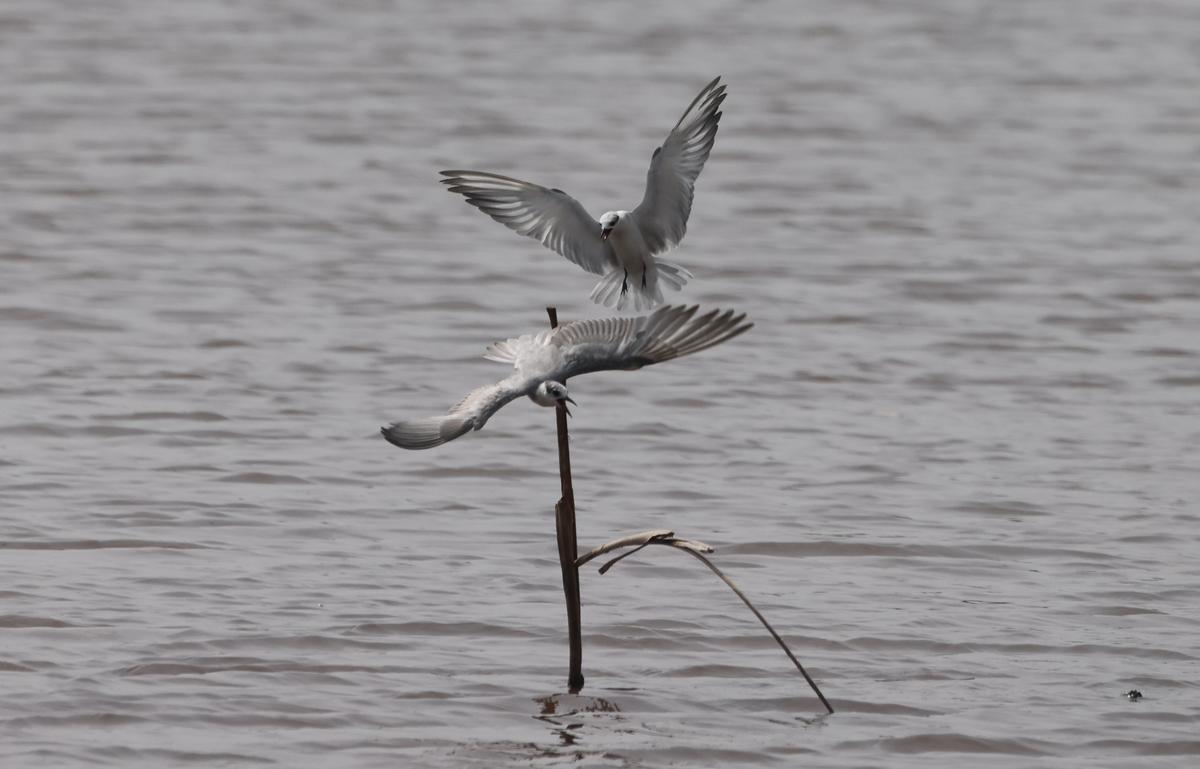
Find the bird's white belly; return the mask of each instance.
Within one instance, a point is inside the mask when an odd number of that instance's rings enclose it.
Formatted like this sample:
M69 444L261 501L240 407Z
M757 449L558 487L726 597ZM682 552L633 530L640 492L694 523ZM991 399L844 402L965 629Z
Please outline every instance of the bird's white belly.
M644 240L636 225L623 219L613 231L609 239L618 262L623 269L627 271L630 278L635 278L640 282L643 272L654 275L654 261Z

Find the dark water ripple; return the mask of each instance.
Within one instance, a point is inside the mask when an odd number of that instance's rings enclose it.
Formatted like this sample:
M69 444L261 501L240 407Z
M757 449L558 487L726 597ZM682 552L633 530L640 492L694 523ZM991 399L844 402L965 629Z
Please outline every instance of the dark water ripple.
M375 2L369 4L10 0L0 7L0 673L0 766L155 767L837 766L1192 766L1198 753L1197 658L1200 334L1200 112L1195 3L875 2L526 5ZM678 260L697 273L683 300L745 308L758 324L750 335L684 363L573 382L580 408L572 424L581 545L660 526L706 541L816 676L840 712L829 719L754 619L685 555L660 548L583 577L586 690L563 694L566 650L551 509L558 490L550 414L520 403L453 448L409 455L379 441L379 422L443 407L502 370L477 356L495 338L544 327L547 303L567 318L596 316L585 277L437 190L436 170L465 164L518 174L573 191L593 210L633 204L650 153L688 94L719 72L732 92Z

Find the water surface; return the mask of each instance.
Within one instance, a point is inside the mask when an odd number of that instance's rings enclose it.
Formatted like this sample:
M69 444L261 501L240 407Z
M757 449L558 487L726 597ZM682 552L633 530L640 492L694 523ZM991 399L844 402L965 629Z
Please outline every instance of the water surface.
M0 11L0 763L7 766L830 766L1193 766L1199 745L1197 524L1200 369L1200 47L1200 9L1193 2L647 3L278 3L8 0ZM566 320L603 314L586 300L592 278L439 190L438 169L468 166L516 174L573 192L593 213L636 204L650 153L700 86L719 73L731 88L715 149L700 180L688 236L674 257L697 275L680 299L747 310L758 326L732 344L636 374L599 374L571 383L580 405L571 425L581 548L645 528L670 528L718 546L717 561L759 603L839 710L831 719L737 599L684 553L643 552L604 576L583 572L586 690L565 695L566 639L551 509L558 493L552 413L520 401L481 431L439 451L399 452L375 432L387 420L437 412L505 370L477 357L492 340L544 328L547 303Z

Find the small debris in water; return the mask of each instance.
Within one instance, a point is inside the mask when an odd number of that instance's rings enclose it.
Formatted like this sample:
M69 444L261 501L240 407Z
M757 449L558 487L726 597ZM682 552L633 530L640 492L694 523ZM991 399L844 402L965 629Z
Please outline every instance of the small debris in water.
M1132 689L1125 693L1125 696L1131 701L1137 701L1141 699L1143 695L1138 689Z

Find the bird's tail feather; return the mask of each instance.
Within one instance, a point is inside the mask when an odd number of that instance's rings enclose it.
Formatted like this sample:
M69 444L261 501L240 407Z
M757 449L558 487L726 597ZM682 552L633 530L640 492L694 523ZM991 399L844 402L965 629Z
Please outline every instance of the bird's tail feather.
M634 309L639 311L656 307L665 301L660 285L660 281L674 290L679 290L693 276L689 271L674 263L658 260L656 275L643 286L641 280L627 275L623 267L617 267L606 274L595 286L590 297L595 303L621 310L628 304L632 303Z
M472 419L451 415L406 421L399 421L381 428L381 433L390 444L407 449L425 449L440 445L460 436L471 429Z
M674 290L680 290L690 279L694 277L692 273L683 267L672 262L667 261L660 259L656 259L659 280L665 283Z
M647 317L646 325L640 335L645 340L643 348L636 353L638 358L651 362L659 362L698 352L733 338L750 329L754 323L745 322L745 313L715 310L696 317L697 306L685 307L673 306L661 308Z
M628 294L621 298L627 300L632 297L633 306L636 311L648 310L662 304L665 300L657 280L647 282L647 286L642 286L639 280L637 286L631 284ZM626 302L618 300L617 310L623 309Z
M608 307L619 307L623 299L621 295L622 284L625 280L625 274L623 269L618 267L605 275L594 287L590 296L593 302Z
M515 363L517 358L517 350L515 346L519 339L516 338L510 338L505 340L496 342L487 347L483 356L486 359L502 363Z

